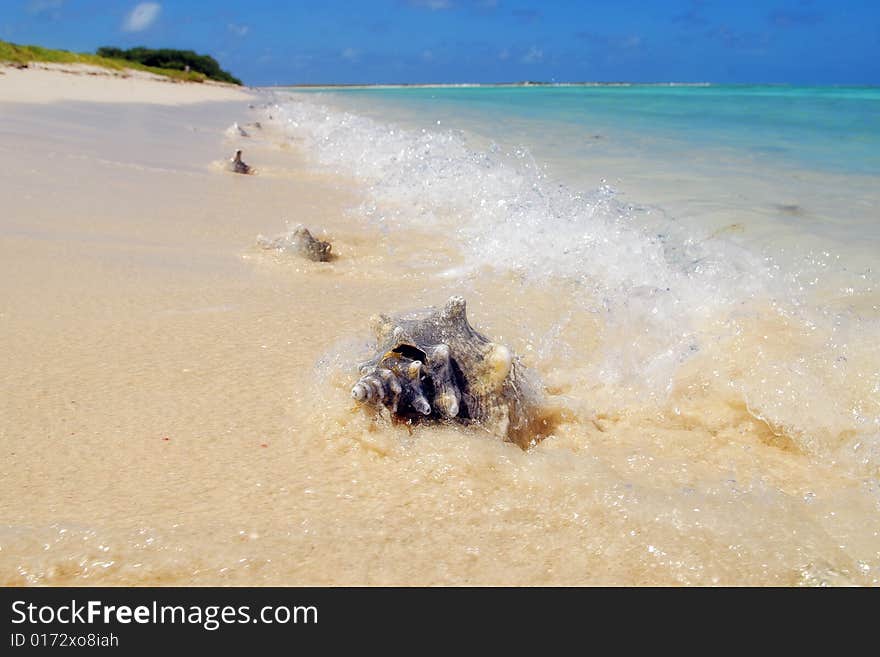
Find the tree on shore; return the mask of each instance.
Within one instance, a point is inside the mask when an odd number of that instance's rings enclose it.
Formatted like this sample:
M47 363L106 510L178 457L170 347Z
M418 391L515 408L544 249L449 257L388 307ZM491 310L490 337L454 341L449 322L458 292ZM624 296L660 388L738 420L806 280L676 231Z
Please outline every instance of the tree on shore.
M97 55L103 57L137 62L146 66L167 69L198 72L213 80L241 85L241 81L222 69L217 61L209 55L202 55L190 50L166 49L152 49L144 47L136 47L127 50L110 46L98 48Z

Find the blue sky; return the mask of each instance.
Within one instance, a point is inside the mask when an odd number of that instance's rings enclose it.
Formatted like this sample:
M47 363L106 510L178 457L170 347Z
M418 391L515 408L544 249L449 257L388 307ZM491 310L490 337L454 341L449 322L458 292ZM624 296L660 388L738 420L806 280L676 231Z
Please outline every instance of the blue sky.
M880 84L880 0L446 0L211 0L174 0L147 2L116 0L1 0L0 5L0 39L89 52L102 45L188 48L214 55L224 67L250 84L372 82L481 82L531 80L774 82L829 84Z

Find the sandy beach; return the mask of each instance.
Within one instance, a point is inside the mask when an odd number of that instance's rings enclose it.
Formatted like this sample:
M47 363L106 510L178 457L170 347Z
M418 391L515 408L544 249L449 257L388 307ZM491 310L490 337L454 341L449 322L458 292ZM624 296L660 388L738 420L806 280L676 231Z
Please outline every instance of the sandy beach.
M344 210L352 202L343 185L302 170L295 152L256 138L244 144L225 136L233 121L247 122L254 95L225 87L36 70L3 71L4 156L17 163L3 173L4 341L13 346L3 368L2 436L4 452L0 570L3 584L161 584L370 583L368 563L347 563L337 546L373 525L375 518L362 517L359 529L338 521L340 489L358 483L313 466L320 461L335 471L334 454L351 450L351 444L317 440L326 411L306 398L316 376L315 363L338 341L365 329L365 320L374 309L375 281L363 282L360 267L378 258L382 237L347 225ZM337 265L275 259L254 246L257 234L274 235L307 216L309 225L331 231L335 251L343 257ZM259 176L241 177L225 172L226 158L242 144L248 158L259 159ZM381 295L396 293L390 272ZM342 404L347 415L352 406L346 392ZM357 458L373 458L371 448Z
M595 382L595 369L579 357L614 332L594 315L577 312L563 287L548 291L512 273L491 272L465 283L447 275L462 259L460 243L416 227L391 232L357 214L367 195L354 179L314 167L304 144L283 133L266 92L56 70L0 68L0 192L6 203L0 222L0 332L6 353L0 372L0 585L681 585L762 585L879 584L880 548L874 466L839 456L855 433L820 399L803 413L816 415L816 433L806 437L748 407L744 392L784 387L782 372L760 366L813 337L779 312L742 309L737 332L717 317L705 321L719 337L680 371L664 398L647 399ZM392 427L355 408L349 395L358 356L368 344L370 315L437 304L466 293L472 324L511 347L538 374L547 397L544 432L529 451L497 440L473 427ZM258 249L256 235L274 236L301 222L332 243L335 261L318 263ZM870 399L877 349L852 367L845 383L827 378L830 397ZM225 166L237 147L258 174L236 177ZM544 350L548 335L568 349ZM229 129L235 122L246 128L248 138Z

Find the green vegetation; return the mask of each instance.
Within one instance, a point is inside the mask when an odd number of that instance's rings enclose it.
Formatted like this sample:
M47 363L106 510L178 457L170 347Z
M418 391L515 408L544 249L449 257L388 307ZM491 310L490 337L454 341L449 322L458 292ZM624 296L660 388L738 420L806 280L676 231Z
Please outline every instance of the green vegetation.
M21 45L0 41L0 63L6 62L14 64L25 65L31 62L43 62L69 64L86 64L119 71L130 69L149 72L181 81L202 82L209 78L237 84L242 83L221 69L212 57L197 55L191 51L149 51L143 48L137 48L127 51L110 48L100 48L98 54L77 53L34 46ZM215 77L182 59L179 66L159 66L122 56L137 51L163 53L182 53L187 56L192 55L206 63L209 59L208 69L212 72L210 62L223 77ZM114 53L113 56L102 55L102 51ZM185 70L188 64L191 70Z
M102 47L97 50L97 55L108 58L136 62L146 66L174 70L184 71L188 70L202 73L209 79L241 85L241 81L219 67L219 63L211 56L198 54L190 50L164 49L150 49L143 47L138 47L127 50L114 47Z

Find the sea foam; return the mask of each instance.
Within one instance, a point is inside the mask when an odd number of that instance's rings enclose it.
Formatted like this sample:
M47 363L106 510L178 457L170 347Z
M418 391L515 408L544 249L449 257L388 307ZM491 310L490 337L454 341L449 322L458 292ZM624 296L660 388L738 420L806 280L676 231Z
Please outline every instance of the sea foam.
M740 399L751 415L777 431L793 435L805 452L826 453L833 442L837 454L842 442L859 452L857 461L872 468L880 459L880 352L868 333L879 335L877 317L860 315L847 308L828 308L815 301L816 283L829 266L808 254L802 267L787 270L771 257L749 250L715 232L700 233L685 228L660 209L622 202L612 187L603 183L591 191L577 191L553 180L526 149L497 144L477 148L471 135L451 129L407 128L361 116L330 104L320 94L279 96L271 111L291 139L302 145L317 167L357 179L363 186L365 201L355 214L390 231L415 229L432 231L460 246L465 265L447 273L458 278L489 270L506 271L555 295L559 282L573 290L583 311L600 316L603 333L598 353L584 356L580 376L606 387L626 406L631 392L659 399L670 394L689 361L697 357L721 388Z

